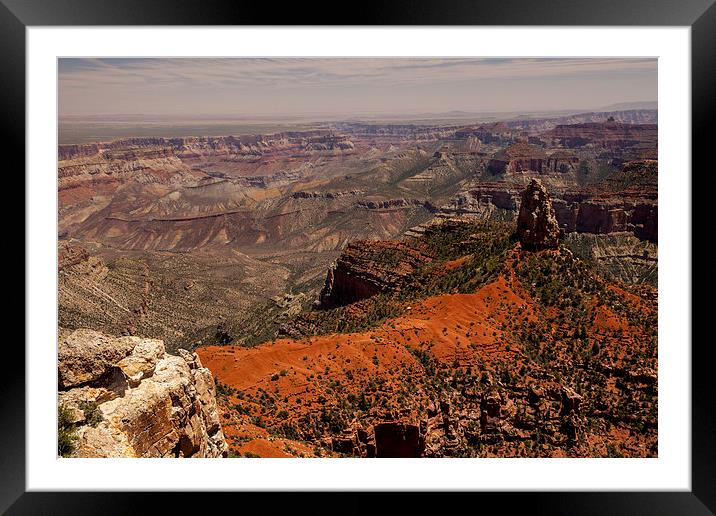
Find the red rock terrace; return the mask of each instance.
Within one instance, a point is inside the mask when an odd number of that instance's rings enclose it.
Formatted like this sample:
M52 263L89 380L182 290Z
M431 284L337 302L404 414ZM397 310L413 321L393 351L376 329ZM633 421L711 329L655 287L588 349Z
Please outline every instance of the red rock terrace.
M516 174L530 172L543 173L547 160L547 156L544 150L536 146L524 143L517 143L495 153L488 163L488 170L494 174Z
M553 144L559 145L569 148L583 147L588 145L610 149L618 149L630 147L656 148L658 139L658 124L630 124L611 121L600 123L588 123L565 125L558 125L552 130L545 133L543 137L551 140Z
M346 305L372 296L397 286L403 278L412 274L421 266L430 262L431 258L408 246L404 242L392 241L357 241L348 245L334 265L328 271L323 289L320 294L319 300L321 308L331 308Z

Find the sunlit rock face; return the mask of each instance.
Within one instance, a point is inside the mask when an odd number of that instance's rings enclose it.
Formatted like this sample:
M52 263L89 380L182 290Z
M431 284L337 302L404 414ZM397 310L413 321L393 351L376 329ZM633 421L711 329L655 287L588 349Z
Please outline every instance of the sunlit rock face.
M520 210L518 217L518 235L523 248L528 249L542 249L557 248L559 244L560 231L551 200L545 188L539 180L532 179L526 190L522 193Z
M71 456L81 457L225 457L228 449L220 424L215 397L216 389L210 370L203 367L197 355L180 349L180 356L167 355L162 341L131 336L114 338L92 330L81 329L61 334L59 346L59 406L66 410L77 427L77 441Z

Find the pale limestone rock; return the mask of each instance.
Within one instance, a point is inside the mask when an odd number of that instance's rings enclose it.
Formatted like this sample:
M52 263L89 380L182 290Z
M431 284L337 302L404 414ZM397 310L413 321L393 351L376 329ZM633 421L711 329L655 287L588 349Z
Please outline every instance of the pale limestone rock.
M73 388L67 391L60 391L58 395L58 404L64 407L69 411L72 423L85 423L85 415L82 407L86 404L93 403L98 405L116 398L117 394L113 391L103 387L94 387L85 386Z
M77 409L82 402L95 401L103 419L96 427L81 426L78 432L79 439L73 456L84 457L219 457L226 456L228 449L221 427L215 398L216 390L213 378L209 370L203 367L196 354L180 350L180 356L166 355L162 341L136 338L133 348L114 364L108 364L105 368L115 376L125 378L126 382L123 390L115 387L122 382L116 379L112 383L113 388L107 388L106 374L100 381L101 386L87 385L59 393L59 404L71 409ZM84 370L76 352L73 356L73 370ZM95 333L103 337L100 342L113 346L116 339ZM89 360L95 360L97 346L91 343Z
M78 329L68 334L62 335L59 342L58 355L59 364L58 368L59 386L64 389L97 380L107 373L112 366L128 355L140 341L140 337L128 337L114 338L92 330Z
M127 436L123 433L110 430L106 423L102 422L97 427L85 426L79 428L78 435L79 437L77 447L71 456L81 458L109 458L136 457L134 450L128 443Z
M152 374L157 363L165 353L164 343L160 340L152 339L145 339L136 345L131 354L120 361L117 366L126 376L132 386L138 385L142 380Z

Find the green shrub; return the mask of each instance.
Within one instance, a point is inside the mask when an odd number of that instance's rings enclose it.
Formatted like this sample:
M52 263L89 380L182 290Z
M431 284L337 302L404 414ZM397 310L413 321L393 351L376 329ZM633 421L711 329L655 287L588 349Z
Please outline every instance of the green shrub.
M228 385L224 384L217 380L216 383L216 391L217 395L224 396L229 396L237 393L236 389L231 387Z
M71 422L71 411L63 406L58 406L58 452L60 456L65 457L69 455L74 451L76 442L78 438L76 431L76 425Z
M98 404L94 401L89 402L81 403L79 407L84 413L86 424L92 427L96 427L99 423L103 421L103 416L97 405Z

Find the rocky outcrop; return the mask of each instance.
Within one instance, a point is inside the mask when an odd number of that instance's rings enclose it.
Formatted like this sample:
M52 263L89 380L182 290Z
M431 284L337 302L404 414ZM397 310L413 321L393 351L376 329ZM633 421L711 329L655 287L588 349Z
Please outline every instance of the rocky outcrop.
M656 188L651 185L641 185L628 190L604 193L583 189L563 189L552 193L552 204L559 227L565 233L586 233L603 234L630 233L642 240L658 242L658 204ZM479 184L457 194L450 202L436 210L439 216L475 216L480 218L501 220L513 218L520 208L521 200L518 185L506 182L492 182Z
M176 156L184 158L215 155L255 157L271 152L287 150L301 151L306 153L331 151L350 152L354 150L354 143L346 135L336 135L326 130L297 132L285 132L266 135L245 136L237 137L233 136L170 138L129 138L94 144L74 145L59 145L58 156L61 161L99 155L107 158L124 159L135 159L140 157Z
M488 162L487 169L494 174L513 174L536 173L541 175L573 173L579 163L579 158L574 154L565 150L556 150L547 155L545 151L539 146L522 142L510 146L495 153Z
M430 262L431 258L401 242L393 241L357 241L348 245L336 262L328 271L325 282L319 297L319 307L324 308L331 308L346 305L378 294L396 289L404 278L410 276L423 265Z
M90 274L93 272L101 273L106 271L106 265L101 259L90 255L88 251L82 246L62 241L58 243L58 270L65 273L69 270L75 270Z
M100 380L114 369L116 364L129 355L141 340L137 337L129 337L113 338L91 330L79 329L60 341L58 349L58 384L60 389L67 389Z
M415 199L408 199L398 198L400 199L376 200L359 201L356 205L359 209L378 210L385 210L416 207L424 207L428 209L432 209L432 205L427 201Z
M571 173L575 171L579 162L579 158L574 154L568 151L558 150L553 152L548 156L545 168L543 170L544 173L553 174L558 174Z
M374 431L376 451L376 457L407 458L422 457L425 447L425 438L420 432L419 425L395 422L384 422L374 425Z
M380 421L364 429L357 421L341 435L330 437L330 446L332 451L347 455L366 458L378 457L383 458L417 458L425 455L425 434L420 425L414 422Z
M335 199L347 196L357 196L366 193L362 190L351 190L349 191L331 191L327 192L307 191L298 191L291 194L291 197L297 199Z
M430 400L420 419L393 421L380 420L364 428L357 420L341 434L329 438L332 451L357 457L411 458L418 457L461 457L469 448L490 445L499 448L512 443L530 441L537 429L545 441L569 449L576 445L583 428L583 397L570 387L544 377L538 382L506 389L502 384L495 382L483 387L462 386L438 400ZM653 381L647 372L639 376L641 382Z
M301 178L301 174L299 172L291 171L279 171L272 174L256 176L246 176L233 179L234 183L238 185L249 188L265 188L283 186L288 185ZM211 175L215 175L217 177L222 177L224 174L211 172Z
M520 203L520 191L518 187L504 182L484 182L457 194L447 205L440 207L439 212L450 215L475 214L490 216L496 209L512 211L518 211Z
M92 330L81 329L70 332L62 329L58 352L59 406L70 415L72 424L76 426L77 439L71 457L226 457L228 448L220 424L215 397L216 389L211 372L203 367L197 355L180 349L180 356L167 355L162 341L131 336L114 338Z
M544 150L537 146L524 143L517 143L499 151L488 161L488 170L494 174L515 174L533 172L542 174L547 160L547 156Z
M550 198L545 188L539 180L532 179L526 190L522 193L520 210L517 221L517 230L521 245L526 249L542 249L557 248L559 244L560 230Z
M658 130L657 124L632 124L613 121L564 125L558 125L553 129L542 136L555 144L570 148L583 147L588 145L608 149L622 149L628 147L656 148L657 144Z

